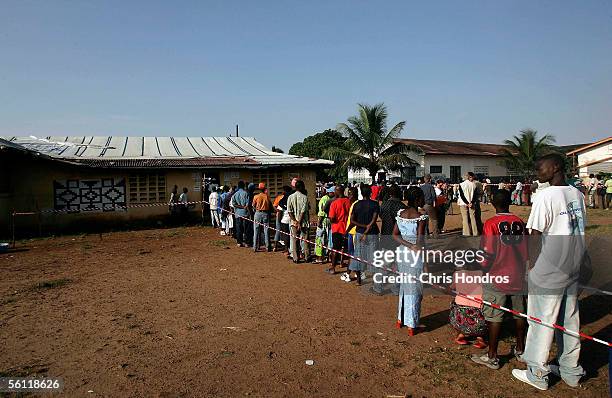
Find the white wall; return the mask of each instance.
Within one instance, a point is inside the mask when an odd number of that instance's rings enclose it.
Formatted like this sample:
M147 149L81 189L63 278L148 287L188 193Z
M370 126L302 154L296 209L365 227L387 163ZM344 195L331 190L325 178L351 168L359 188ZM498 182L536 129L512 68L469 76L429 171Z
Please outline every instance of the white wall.
M581 167L579 169L579 173L580 177L587 177L591 173L596 174L600 172L612 172L612 160L604 161L602 160L612 156L612 143L606 142L578 154L578 166L594 162L601 161L600 163L589 166Z
M473 172L477 174L484 174L488 176L508 176L508 171L502 157L496 156L475 156L453 155L425 155L424 174L428 173L434 177L450 178L450 166L461 166L461 175L464 175L468 172ZM442 173L431 173L430 166L442 166Z
M416 178L420 178L427 174L431 174L435 178L450 178L450 166L461 166L461 175L465 175L468 172L482 173L488 176L508 176L509 174L502 157L498 156L475 156L453 155L422 155L411 153L409 155L418 165L416 168ZM349 182L372 182L367 170L349 170L348 175ZM430 173L430 166L442 166L442 173ZM388 178L401 175L399 173L387 173Z

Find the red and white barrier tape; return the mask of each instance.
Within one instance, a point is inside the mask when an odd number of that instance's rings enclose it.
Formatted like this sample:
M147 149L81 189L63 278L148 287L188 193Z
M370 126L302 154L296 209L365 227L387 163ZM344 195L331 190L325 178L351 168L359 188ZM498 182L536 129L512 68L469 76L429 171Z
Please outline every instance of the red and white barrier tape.
M582 337L607 346L612 348L612 342L608 342L591 336L579 331L577 332L556 324L545 322L540 319L527 314L524 314L488 301L439 285L428 282L425 282L429 285L439 290L446 292L450 292L458 296L511 313L514 315L523 317L530 321L549 327L560 330L565 333L578 337ZM75 210L69 209L63 209L59 210L53 209L42 210L38 213L72 213L94 211L108 209L118 209L126 210L130 208L137 208L161 206L181 206L201 204L211 204L207 201L203 200L197 201L178 203L162 203L134 204L123 206L117 205ZM293 235L265 224L252 220L247 217L237 215L232 211L220 208L224 212L226 212L236 217L242 218L250 222L258 224L291 237ZM377 268L381 268L365 260L355 256L332 248L322 244L321 246L328 250L348 257ZM316 246L316 243L307 239L297 236L293 236L297 239ZM603 293L603 294L612 295L612 293L589 287L585 288ZM384 270L396 273L396 271L389 269Z
M581 337L604 345L608 347L612 347L612 343L586 334L582 332L570 330L560 325L543 321L540 319L527 314L524 314L497 304L466 294L457 291L443 286L434 284L426 281L425 283L439 290L446 292L450 292L456 295L470 300L485 305L511 313L514 315L523 317L532 322L548 327L560 330L563 332L579 338ZM317 244L307 239L282 231L268 225L252 220L247 217L236 215L234 212L221 208L222 212L226 212L236 217L238 217L263 226L286 235L292 236L297 239L313 245ZM360 258L338 250L334 249L322 244L321 246L325 248L329 251L335 252L376 268L380 268L369 262ZM391 272L397 272L390 269L384 269ZM204 203L211 204L206 201L201 201Z

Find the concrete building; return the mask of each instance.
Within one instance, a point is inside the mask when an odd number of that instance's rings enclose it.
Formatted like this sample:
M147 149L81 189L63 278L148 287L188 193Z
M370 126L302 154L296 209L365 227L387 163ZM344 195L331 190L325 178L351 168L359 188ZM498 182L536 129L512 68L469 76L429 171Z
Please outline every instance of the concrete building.
M612 173L612 137L608 137L602 140L589 144L588 144L567 152L567 156L572 158L572 165L581 178L586 178L591 174Z
M422 152L418 153L414 152L409 154L410 158L415 161L416 165L406 167L398 172L390 172L385 175L387 179L397 178L403 181L409 181L421 178L426 174L431 174L434 179L447 179L453 182L460 182L463 175L470 171L478 175L493 177L507 177L513 175L512 170L508 170L501 152L505 145L432 140L402 139L397 139L396 143L412 144L420 148ZM372 182L367 170L349 170L348 178L350 182ZM378 174L381 178L382 169Z
M168 205L152 205L167 203L174 185L178 185L179 193L186 186L189 201L200 201L203 196L203 181L212 181L221 185L235 185L241 180L258 183L265 182L272 198L281 192L283 185L288 185L293 177L300 177L305 183L314 209L316 168L333 166L333 162L273 152L251 137L88 137L6 137L0 139L0 235L7 235L13 212L36 212L33 216L17 217L17 229L40 228L46 232L64 230L84 226L88 223L129 225L133 222L145 220L163 219L168 217ZM196 205L192 211L200 211L201 207Z

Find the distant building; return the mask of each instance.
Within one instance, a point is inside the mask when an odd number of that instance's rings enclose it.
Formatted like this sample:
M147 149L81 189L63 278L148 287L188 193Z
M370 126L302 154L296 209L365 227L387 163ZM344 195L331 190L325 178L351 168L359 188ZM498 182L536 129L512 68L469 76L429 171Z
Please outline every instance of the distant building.
M579 147L568 152L567 151L567 156L571 157L572 161L572 165L581 178L587 177L591 174L608 173L612 173L612 137L608 137L599 141Z
M411 144L420 148L423 153L409 153L410 158L415 161L417 165L405 167L399 172L390 172L385 175L386 179L398 178L405 182L421 178L426 174L431 174L434 179L446 179L452 182L460 182L464 174L471 171L480 176L497 177L506 177L514 175L513 171L507 169L506 164L501 152L506 146L498 144L489 144L433 140L397 139L395 143ZM348 176L349 182L372 182L367 170L349 170Z
M305 182L313 208L315 203L315 177L317 168L333 166L333 162L273 152L251 137L66 137L40 138L28 137L0 137L0 235L7 235L12 212L41 212L39 216L19 218L17 225L21 228L41 226L45 230L58 229L90 223L126 224L132 221L168 217L168 206L152 204L168 203L173 186L177 184L179 192L186 186L189 201L200 201L203 197L203 182L208 181L220 185L235 185L241 180L257 183L265 182L272 198L281 192L283 185L289 185L292 178L299 177Z

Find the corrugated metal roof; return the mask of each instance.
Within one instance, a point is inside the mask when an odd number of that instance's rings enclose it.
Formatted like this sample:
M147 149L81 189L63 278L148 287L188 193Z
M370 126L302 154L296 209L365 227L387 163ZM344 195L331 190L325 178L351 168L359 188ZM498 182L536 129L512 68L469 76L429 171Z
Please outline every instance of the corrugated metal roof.
M199 164L203 166L222 165L228 166L232 161L234 165L285 166L293 165L302 166L331 166L334 162L327 160L315 159L273 152L251 137L134 137L100 136L71 137L67 136L31 137L4 137L0 139L10 146L47 156L51 158L75 163L111 167L121 167L114 164L139 164L143 166L125 166L129 167L166 167L158 164L171 164L176 167L183 162L188 168ZM166 162L143 162L143 160L163 160ZM141 162L125 162L125 160L137 160ZM245 157L252 161L244 161Z
M492 144L474 143L450 141L432 140L410 139L399 138L395 140L396 143L411 144L419 147L425 154L434 155L455 155L488 156L502 156L502 149L508 149L509 147L499 144Z

